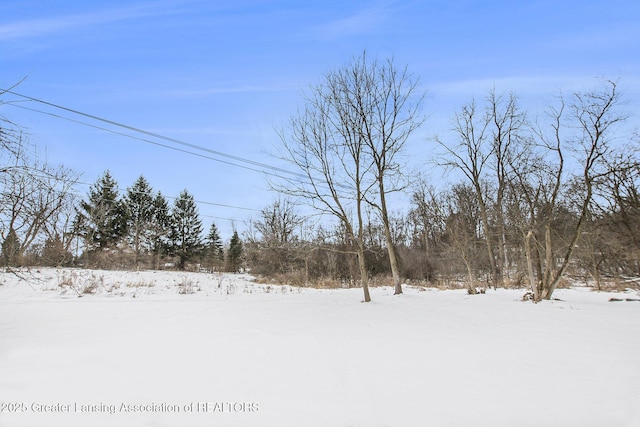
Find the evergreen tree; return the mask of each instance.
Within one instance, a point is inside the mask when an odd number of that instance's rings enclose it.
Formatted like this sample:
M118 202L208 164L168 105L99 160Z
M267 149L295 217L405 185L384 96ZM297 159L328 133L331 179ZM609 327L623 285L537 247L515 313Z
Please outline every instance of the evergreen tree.
M216 225L212 222L209 232L207 236L207 260L209 264L212 269L217 265L224 260L224 254L223 245Z
M2 244L2 258L3 266L7 267L10 266L15 266L18 262L18 257L20 249L20 240L17 234L13 228L10 228L8 233Z
M152 202L152 209L149 229L150 233L149 238L152 252L156 255L156 268L159 268L159 264L161 256L169 251L169 240L171 232L171 217L169 209L169 205L165 197L159 192L158 192Z
M57 232L55 235L46 239L42 251L42 261L44 266L60 266L68 264L73 258L72 254L65 248L64 243L60 235Z
M152 189L150 185L144 177L140 176L133 185L132 187L128 188L125 200L128 216L128 222L129 238L134 250L135 256L135 264L137 267L139 260L139 256L144 246L148 246L150 235L151 222L153 213L153 202Z
M179 257L179 268L184 270L185 262L199 253L203 246L201 237L202 231L202 225L193 196L185 189L181 192L179 196L175 201L171 217L172 221L171 239L173 254Z
M243 250L242 242L239 237L237 231L234 231L230 243L227 253L227 271L233 272L237 272L240 267Z
M74 222L75 231L78 235L84 237L87 251L102 250L116 246L126 234L127 228L127 217L124 203L118 198L117 185L108 170L90 188L87 201L82 201Z

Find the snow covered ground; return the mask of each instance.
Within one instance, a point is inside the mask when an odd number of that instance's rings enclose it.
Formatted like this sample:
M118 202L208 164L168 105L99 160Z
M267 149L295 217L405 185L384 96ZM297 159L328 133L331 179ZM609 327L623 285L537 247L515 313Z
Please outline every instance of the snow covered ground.
M640 301L609 302L609 298L640 298L636 291L619 294L593 292L585 288L556 291L560 300L535 304L520 301L523 290L500 290L470 297L463 291L406 288L404 295L394 296L391 288L373 288L371 303L361 303L361 289L319 290L255 284L245 275L163 272L117 272L45 269L31 272L27 283L7 272L0 275L0 426L307 426L494 426L640 426Z

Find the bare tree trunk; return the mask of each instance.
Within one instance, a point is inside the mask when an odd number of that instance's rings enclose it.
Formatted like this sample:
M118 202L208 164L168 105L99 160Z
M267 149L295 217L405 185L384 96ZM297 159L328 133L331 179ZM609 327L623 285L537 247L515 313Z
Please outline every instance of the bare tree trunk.
M476 290L474 283L475 283L474 278L473 272L471 264L467 258L463 256L463 261L466 267L467 271L467 290L470 295L474 295L477 293Z
M475 101L465 106L454 117L454 129L459 141L457 145L452 148L436 137L436 142L442 146L448 152L448 159L445 159L445 165L460 170L466 177L474 189L480 211L481 223L484 230L484 237L489 258L492 282L495 289L501 281L499 269L496 261L496 257L489 224L487 205L485 201L486 195L482 188L483 170L489 160L493 150L488 145L488 128L491 122L491 115L485 115L482 119L477 118Z
M346 67L327 73L325 82L314 87L306 98L306 108L297 116L292 117L288 134L281 133L284 151L284 159L303 172L307 182L302 182L299 177L275 188L280 191L306 200L312 207L336 217L347 227L349 236L358 248L358 260L365 301L370 301L363 235L362 203L366 203L380 210L386 228L385 233L397 291L401 292L397 258L393 246L386 209L384 180L400 176L401 167L394 158L408 137L422 122L415 117L422 99L411 105L417 85L405 71L398 73L390 60L381 66L377 61L369 61L365 53ZM390 185L395 192L403 189L392 181ZM377 204L376 186L383 197ZM352 217L355 211L357 216L357 223Z
M501 284L502 280L500 271L497 263L492 240L491 236L487 210L479 180L474 185L480 209L481 220L484 230L485 241L490 263L492 284L495 290Z
M500 207L499 213L497 218L498 222L499 255L498 256L500 260L498 267L501 273L502 284L504 284L505 276L509 279L509 260L507 244L506 239L506 234L504 220L504 216L501 211L503 209ZM501 207L501 202L497 204Z
M384 185L381 181L379 185L382 217L387 248L387 252L389 257L394 286L394 295L402 294L403 293L395 247L391 234L390 225L386 203L386 195L384 189Z
M529 282L533 295L534 301L540 301L540 292L538 283L535 278L533 270L533 266L531 250L531 238L533 234L531 230L529 230L524 239L525 245L525 254L527 263L527 267Z
M357 177L355 181L356 187L357 201L356 206L357 212L358 230L356 242L357 242L358 254L358 262L361 280L361 285L363 289L364 297L364 302L370 302L371 300L368 284L368 274L365 257L364 230L364 221L363 217L362 204L364 197L361 187L361 180ZM354 151L357 153L353 157L358 160L355 162L356 172L356 176L360 178L360 169L361 165L360 160L360 146ZM353 230L349 224L346 224L348 229L352 237L355 237Z
M559 166L555 176L555 187L552 195L545 226L545 269L541 299L550 299L570 264L577 243L581 236L582 230L590 211L590 205L593 195L593 189L594 181L611 173L610 162L605 156L609 155L611 150L610 141L606 138L609 128L626 118L612 113L618 99L615 82L609 82L610 88L601 91L574 95L575 102L571 105L573 124L582 130L582 137L575 146L583 152L581 183L584 187L584 194L579 195L581 207L577 223L571 231L571 237L564 251L564 255L560 266L556 267L555 263L550 226L561 184L562 162L562 148L563 142L561 138L560 127L563 108L558 111L554 110L553 118L555 122L553 126L555 137L553 144L546 144L551 150L556 152L560 160Z
M359 269L360 271L361 285L363 290L364 296L364 302L370 302L371 300L369 288L368 283L368 272L366 266L364 254L364 248L362 245L358 245L358 253L357 253Z

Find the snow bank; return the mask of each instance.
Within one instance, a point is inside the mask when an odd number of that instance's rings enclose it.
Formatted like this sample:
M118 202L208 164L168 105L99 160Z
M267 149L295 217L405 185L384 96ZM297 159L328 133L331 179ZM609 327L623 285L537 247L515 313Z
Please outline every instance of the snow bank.
M316 290L256 284L243 275L166 272L118 272L44 269L31 274L27 283L6 272L0 276L0 426L324 426L619 426L640 426L640 302L608 302L621 294L598 293L583 289L558 290L555 296L562 300L536 304L521 302L522 291L498 290L470 297L465 291L442 291L407 288L404 295L394 296L391 288L372 288L373 303L361 303L361 290Z

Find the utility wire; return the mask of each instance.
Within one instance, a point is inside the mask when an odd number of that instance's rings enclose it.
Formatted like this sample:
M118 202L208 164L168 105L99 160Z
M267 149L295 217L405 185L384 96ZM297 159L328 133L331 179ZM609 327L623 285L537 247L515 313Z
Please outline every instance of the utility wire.
M139 137L132 135L85 122L78 120L66 117L53 113L15 104L5 104L14 107L35 112L79 124L96 129L151 144L176 151L192 155L210 160L253 171L262 173L284 179L283 177L272 172L268 172L264 170L258 169L224 160L213 157L164 144L148 139Z
M4 104L35 112L86 126L169 149L222 163L272 176L292 182L296 182L324 188L329 188L326 184L317 183L307 175L237 156L231 155L152 132L83 112L29 96L20 94L9 89L0 89L0 93L8 93L24 99L66 111L95 120L167 141L238 161L260 167L265 169L258 169L248 166L239 164L164 144L155 141L106 128L53 113L23 106L10 101ZM349 189L345 184L339 182L332 184L337 188ZM290 178L286 178L276 173L277 172L290 175ZM265 168L274 172L269 172Z
M201 146L183 141L177 139L112 120L106 119L92 114L86 113L36 98L21 94L8 89L4 89L0 88L0 92L4 93L8 93L28 100L59 109L78 115L115 126L156 138L212 154L255 166L301 178L306 179L305 175L274 166L241 157L228 154ZM49 114L55 117L66 119L63 117L37 110L31 109L34 111L45 114ZM68 120L94 127L103 130L108 130L70 119ZM142 139L140 140L169 148L170 147ZM30 109L10 103L7 105L17 106L21 108ZM267 172L246 167L248 169L261 172ZM236 164L232 164L235 166L244 167ZM128 135L124 134L113 132L126 136Z

